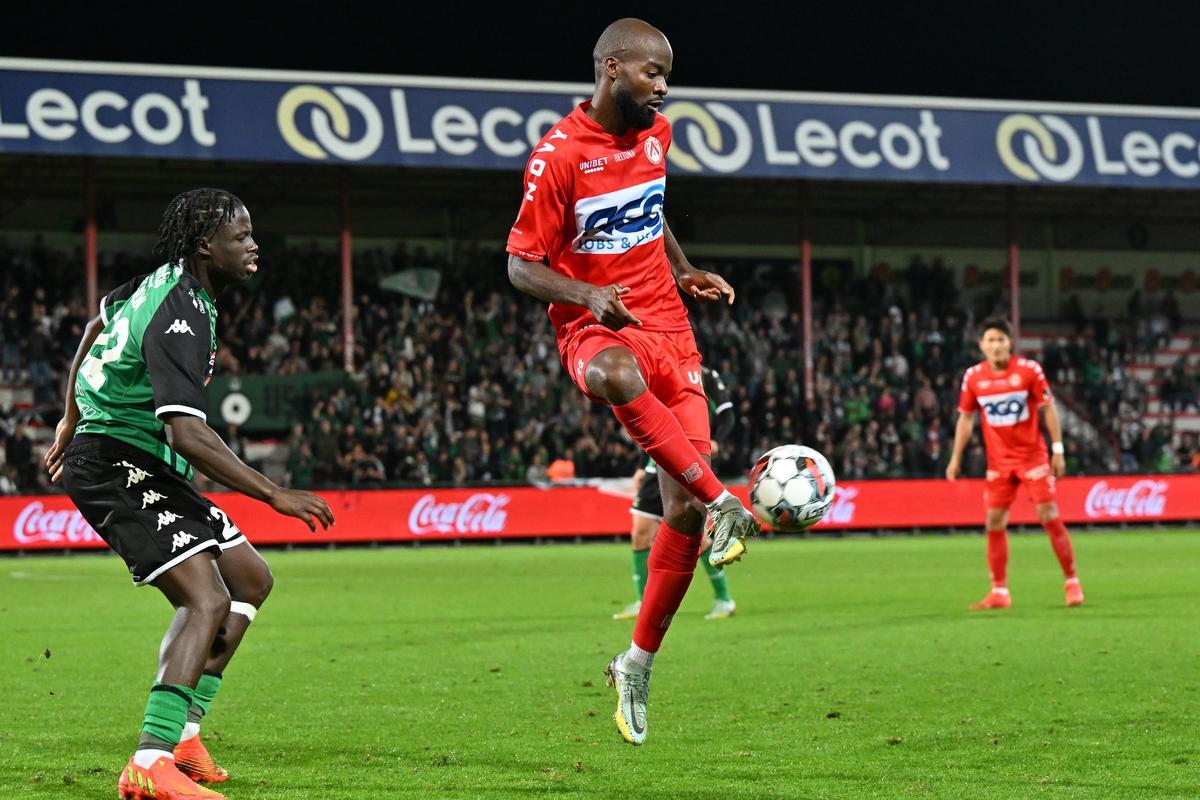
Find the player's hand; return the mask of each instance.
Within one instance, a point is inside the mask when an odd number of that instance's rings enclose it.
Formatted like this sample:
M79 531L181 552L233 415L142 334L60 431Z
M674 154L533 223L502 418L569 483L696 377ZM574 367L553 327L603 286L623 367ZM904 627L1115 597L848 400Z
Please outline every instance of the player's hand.
M1051 467L1055 478L1061 478L1065 475L1066 471L1065 456L1062 454L1053 454L1051 458Z
M696 269L678 275L677 282L686 295L707 302L717 301L723 296L727 296L727 304L733 304L735 297L735 293L732 287L721 276L714 273Z
M78 420L65 415L57 425L54 438L44 457L44 462L52 482L56 482L60 479L63 472L63 455L67 447L73 439Z
M326 502L320 497L310 492L298 490L281 489L272 498L270 502L271 507L278 513L300 519L315 533L316 526L314 519L327 529L334 524L334 517Z
M954 482L961 475L961 469L959 461L956 459L951 459L946 468L946 476L949 481Z
M624 305L621 298L629 292L629 288L618 284L612 284L605 286L595 287L591 293L587 307L599 323L610 329L615 331L631 324L638 326L642 325L641 321L632 315Z

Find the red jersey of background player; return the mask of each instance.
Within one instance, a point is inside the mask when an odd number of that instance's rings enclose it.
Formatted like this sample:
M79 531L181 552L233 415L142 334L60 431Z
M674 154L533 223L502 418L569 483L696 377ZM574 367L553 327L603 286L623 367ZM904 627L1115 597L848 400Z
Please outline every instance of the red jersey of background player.
M547 261L551 268L571 278L599 286L619 284L631 290L620 299L631 314L641 322L643 331L677 331L689 329L686 309L678 293L665 250L663 234L667 152L671 142L670 123L659 113L652 127L615 137L585 113L592 101L584 101L549 131L532 154L526 170L524 199L507 241L506 251L528 261ZM583 306L550 304L549 313L561 342L578 329L597 322Z
M974 365L964 373L958 410L967 413L979 411L989 466L993 468L1016 464L1039 464L1047 461L1047 451L1040 429L1038 409L1054 401L1041 365L1032 359L1012 356L1002 372L993 371L986 360Z

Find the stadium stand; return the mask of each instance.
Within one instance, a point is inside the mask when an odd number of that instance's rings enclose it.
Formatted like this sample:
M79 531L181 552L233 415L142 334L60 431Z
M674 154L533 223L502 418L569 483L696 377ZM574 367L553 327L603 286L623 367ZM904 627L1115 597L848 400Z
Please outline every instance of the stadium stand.
M295 486L540 482L572 463L576 478L628 476L640 457L611 414L586 402L562 377L552 331L541 305L509 289L500 253L461 246L453 257L404 246L360 251L355 256L357 372L349 386L324 397L311 392L273 449L250 440L234 425L223 428L230 445L254 459L271 449ZM831 456L836 473L849 479L938 476L946 465L962 369L977 360L971 325L991 308L964 307L945 264L916 258L900 270L882 264L849 285L819 288L814 307L815 401L805 402L799 312L780 275L794 272L794 264L780 260L697 259L698 265L736 277L740 293L735 307L710 306L693 313L701 350L731 386L738 422L731 440L719 448L715 463L722 474L739 475L758 453L780 442L806 441ZM1200 470L1196 370L1200 340L1169 306L1147 310L1133 322L1030 323L1019 342L1023 351L1041 360L1067 411L1069 471L1076 474L1107 471L1174 473ZM0 493L47 489L35 462L61 408L62 377L89 314L82 304L80 253L49 247L38 237L21 247L0 240L0 418L6 441ZM219 374L287 376L340 368L342 347L337 257L313 244L270 253L255 284L221 297ZM384 276L413 267L437 270L442 281L434 302L376 288ZM150 263L128 252L113 252L103 258L102 291L138 273ZM982 475L985 456L977 434L966 456L967 474Z

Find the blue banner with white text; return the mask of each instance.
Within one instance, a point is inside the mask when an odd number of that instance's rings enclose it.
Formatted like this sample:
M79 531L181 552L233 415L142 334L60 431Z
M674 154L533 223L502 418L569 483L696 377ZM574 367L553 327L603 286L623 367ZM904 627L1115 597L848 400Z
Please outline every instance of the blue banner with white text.
M0 59L0 153L236 160L240 161L522 170L533 144L590 91L586 85L556 85L550 90L529 83L223 70L105 64L65 65L61 63ZM675 129L668 160L674 174L850 180L1182 188L1200 188L1200 110L1062 106L927 98L890 98L705 90L674 89L662 109Z

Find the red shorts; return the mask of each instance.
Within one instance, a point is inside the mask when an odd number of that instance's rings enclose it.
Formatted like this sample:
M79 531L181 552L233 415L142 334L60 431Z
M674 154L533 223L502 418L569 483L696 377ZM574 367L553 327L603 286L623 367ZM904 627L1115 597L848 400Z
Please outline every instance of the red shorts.
M578 388L594 402L607 403L587 389L584 376L589 363L601 351L616 346L631 350L649 390L669 409L679 422L686 436L703 456L711 453L711 445L708 401L703 391L701 373L701 359L691 330L671 331L647 331L635 326L628 326L617 332L596 323L578 330L559 343L561 362Z
M996 469L988 468L985 492L985 508L1009 509L1015 498L1018 486L1024 484L1028 489L1030 497L1034 504L1053 503L1055 494L1055 478L1050 464L1045 460L1015 466L1011 465Z

